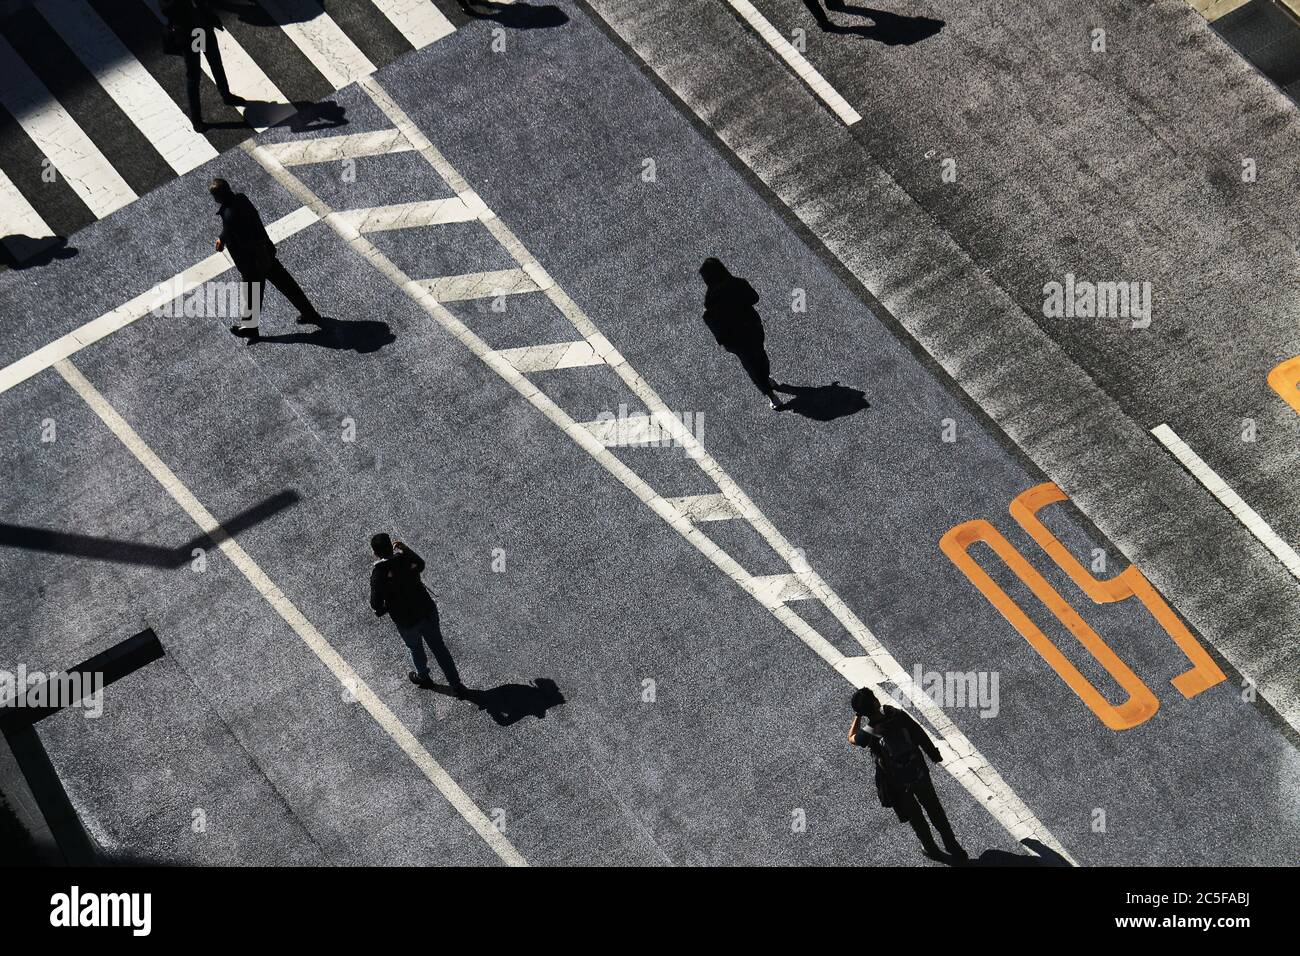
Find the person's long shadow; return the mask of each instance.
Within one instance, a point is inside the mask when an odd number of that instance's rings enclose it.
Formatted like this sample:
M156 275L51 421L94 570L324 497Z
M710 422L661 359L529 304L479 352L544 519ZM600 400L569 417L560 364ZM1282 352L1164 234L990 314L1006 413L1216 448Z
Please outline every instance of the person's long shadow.
M19 270L48 265L51 261L71 258L78 254L78 249L67 245L67 239L63 237L33 237L20 234L12 234L0 238L0 264Z
M794 396L778 406L780 411L792 411L807 418L819 421L832 421L870 408L870 404L862 391L841 385L837 381L825 386L808 386L778 385L776 391Z
M387 322L376 320L360 320L344 321L322 315L316 330L269 336L261 335L258 343L285 344L303 344L341 350L351 350L361 354L372 353L397 340Z
M566 699L553 680L546 678L537 678L530 684L508 683L489 689L479 690L467 689L464 693L464 698L489 714L495 723L503 727L509 726L528 716L544 719L548 709L564 704ZM444 695L455 696L451 688L444 685L434 684L431 689Z
M282 17L273 16L256 3L249 0L242 2L232 2L232 0L211 0L211 5L218 14L229 13L237 15L240 20L253 26L276 27L310 21L320 16L324 9L326 3L320 2L320 10L315 9L309 4L280 4Z
M568 22L569 18L561 9L553 5L535 5L524 3L503 4L485 0L460 0L459 5L463 12L472 18L493 20L510 29L530 29L558 27Z
M1026 838L1021 841L1022 845L1037 855L1023 855L995 849L987 849L976 859L965 862L961 865L975 867L1069 867L1071 863L1058 853L1040 842L1031 838Z
M888 45L911 45L934 36L946 25L944 21L924 16L910 17L861 6L851 6L840 0L826 0L826 10L870 18L873 24L845 26L834 23L822 7L821 0L804 0L805 5L817 20L822 30L826 32L850 35L856 35Z

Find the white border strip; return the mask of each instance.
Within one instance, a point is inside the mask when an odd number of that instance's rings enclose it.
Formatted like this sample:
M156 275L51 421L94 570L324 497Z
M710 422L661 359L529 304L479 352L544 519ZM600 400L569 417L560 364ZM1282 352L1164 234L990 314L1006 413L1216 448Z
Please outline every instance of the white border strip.
M790 42L785 39L767 19L763 17L748 0L726 0L730 5L774 50L809 88L848 126L852 126L862 118Z
M218 522L73 364L64 359L53 366L58 372L199 527L204 531L298 636L443 795L504 863L513 866L528 866L527 861L400 720Z
M1212 469L1178 436L1168 424L1162 423L1151 430L1152 435L1212 494L1237 517L1250 533L1256 537L1269 551L1275 555L1293 576L1300 580L1300 555L1276 534L1268 524L1228 486L1226 482Z

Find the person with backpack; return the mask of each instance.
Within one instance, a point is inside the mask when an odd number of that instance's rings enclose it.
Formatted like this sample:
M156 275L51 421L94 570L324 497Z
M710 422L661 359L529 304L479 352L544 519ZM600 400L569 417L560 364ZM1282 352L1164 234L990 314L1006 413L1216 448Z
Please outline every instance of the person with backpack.
M847 737L853 745L870 749L874 757L876 787L882 806L894 809L900 822L908 822L918 837L927 856L942 862L948 862L934 840L926 816L938 831L950 858L966 861L969 857L956 838L938 798L925 759L926 755L935 763L942 763L942 754L922 727L906 711L892 707L883 707L869 688L861 688L852 695L851 705L855 714Z
M468 693L461 679L441 632L437 605L420 578L426 564L421 557L401 542L393 542L388 534L378 533L371 538L371 546L376 558L370 574L370 604L377 616L389 615L410 653L415 670L407 674L411 682L425 689L432 688L424 645L429 645L456 698L464 699Z

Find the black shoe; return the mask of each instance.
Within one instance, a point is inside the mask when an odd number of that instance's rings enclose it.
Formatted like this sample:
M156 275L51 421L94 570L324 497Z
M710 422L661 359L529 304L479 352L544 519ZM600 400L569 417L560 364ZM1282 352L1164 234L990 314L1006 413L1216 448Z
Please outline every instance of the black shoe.
M244 338L247 345L254 344L260 340L260 330L256 327L246 328L236 325L230 327L231 333L237 337Z
M208 128L208 124L204 121L200 119L196 119L192 121L192 127L195 132L200 134L206 132Z
M408 673L408 679L414 684L424 689L429 689L433 686L432 682L428 677L422 678L413 670Z
M222 101L228 105L235 106L246 104L246 99L238 95L228 92L222 94Z
M462 685L457 685L452 688L453 694L457 700L464 700L468 698L469 694L469 690L465 685L461 684Z
M322 324L322 316L318 313L314 313L312 314L300 314L297 319L297 324L313 324L318 326Z
M970 859L969 855L960 844L949 844L945 843L945 848L949 856L955 860L966 861Z

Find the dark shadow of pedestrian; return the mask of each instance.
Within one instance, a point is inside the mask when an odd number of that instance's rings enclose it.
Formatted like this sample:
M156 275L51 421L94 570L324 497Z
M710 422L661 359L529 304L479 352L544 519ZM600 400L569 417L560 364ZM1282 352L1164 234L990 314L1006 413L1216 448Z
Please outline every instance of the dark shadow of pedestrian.
M825 422L848 416L870 408L870 404L862 391L841 385L836 381L828 385L814 386L777 385L778 390L793 396L779 406L780 410L793 412L807 418Z
M535 5L523 2L507 4L497 3L492 0L458 0L458 4L464 13L472 18L493 20L510 29L530 29L558 27L568 22L569 18L561 9L553 5Z
M487 712L494 722L502 727L509 726L528 716L544 719L548 709L564 704L566 700L553 680L538 677L530 684L509 683L485 690L465 689L463 698L475 704L483 711ZM454 696L451 688L444 685L434 684L432 689L445 695Z
M775 392L782 389L771 377L770 361L765 349L765 333L762 321L755 307L760 297L746 279L732 275L721 261L711 257L702 264L698 272L706 283L704 322L724 349L736 355L753 384L768 398L771 409L780 407Z
M258 340L259 344L304 344L340 350L350 350L362 354L373 353L397 340L388 323L377 320L360 320L344 321L321 315L316 330L277 335L261 335Z
M960 865L983 867L1070 867L1070 862L1058 853L1039 841L1031 838L1025 838L1020 843L1036 855L1018 854L996 849L987 849L978 858Z
M17 234L0 237L0 263L13 269L19 270L48 265L51 261L71 258L78 254L78 248L67 246L67 239L63 237L33 237Z
M804 0L805 5L817 20L820 27L825 32L849 35L856 35L888 45L911 45L935 35L945 26L945 21L923 16L913 17L900 15L862 6L851 6L840 0L825 0L826 11L822 7L821 0ZM871 25L844 26L834 23L827 14L826 10L870 18Z

